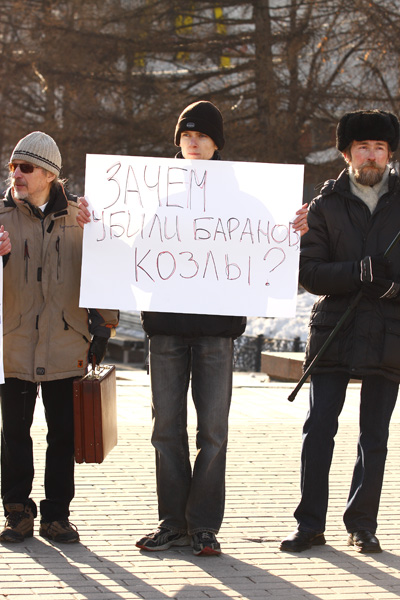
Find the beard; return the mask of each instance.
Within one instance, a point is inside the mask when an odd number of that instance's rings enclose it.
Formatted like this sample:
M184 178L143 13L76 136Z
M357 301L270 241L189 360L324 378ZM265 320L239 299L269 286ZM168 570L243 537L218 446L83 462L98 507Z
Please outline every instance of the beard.
M371 162L361 165L358 169L354 169L354 174L356 181L362 185L371 187L382 181L383 176L386 168L379 167L375 162Z
M13 197L20 201L25 200L28 198L28 190L26 187L22 187L23 185L23 181L19 180L13 180L11 183ZM17 190L15 186L16 186L16 184L20 186L21 189Z
M17 199L18 200L26 200L28 197L28 192L19 192L15 190L13 190L13 197Z

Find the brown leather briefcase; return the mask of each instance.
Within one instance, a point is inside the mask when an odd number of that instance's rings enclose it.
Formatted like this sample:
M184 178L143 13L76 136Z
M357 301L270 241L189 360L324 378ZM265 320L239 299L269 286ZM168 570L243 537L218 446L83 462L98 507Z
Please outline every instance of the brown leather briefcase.
M117 415L116 392L116 377L115 366L100 365L83 377L74 381L73 385L74 395L74 421L75 443L75 459L77 463L101 463L107 455L117 443Z

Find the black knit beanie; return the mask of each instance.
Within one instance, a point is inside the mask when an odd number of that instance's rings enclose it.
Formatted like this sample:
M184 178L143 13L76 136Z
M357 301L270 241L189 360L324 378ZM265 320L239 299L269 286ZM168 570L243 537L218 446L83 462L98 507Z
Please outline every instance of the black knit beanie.
M343 152L353 141L375 140L387 142L392 152L396 151L399 140L399 122L396 116L389 112L378 110L360 110L348 113L341 118L338 124L336 134L336 145L339 151Z
M186 107L180 115L176 126L174 142L176 146L180 146L180 136L183 131L195 131L203 133L209 136L215 143L220 151L224 147L225 141L223 131L223 119L220 111L214 104L208 101L198 101Z

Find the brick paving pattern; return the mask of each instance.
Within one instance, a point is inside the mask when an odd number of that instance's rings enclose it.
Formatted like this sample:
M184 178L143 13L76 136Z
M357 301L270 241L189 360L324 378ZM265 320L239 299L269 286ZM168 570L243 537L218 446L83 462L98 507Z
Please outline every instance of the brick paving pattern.
M120 369L118 376L119 443L102 465L76 465L76 497L73 502L71 520L79 529L82 543L70 546L52 543L37 536L38 524L35 529L35 537L14 545L0 544L0 600L21 600L38 597L45 600L115 600L119 599L238 600L280 599L307 600L388 600L400 597L400 499L400 408L396 407L392 422L386 473L380 509L378 535L385 552L374 555L360 555L346 545L347 538L342 519L356 453L359 386L351 384L341 419L331 474L331 487L327 531L327 544L295 555L278 551L279 541L296 527L292 514L299 498L299 467L302 425L307 409L308 385L304 386L293 404L286 400L294 385L285 383L272 383L263 375L235 373L231 416L227 476L227 502L224 522L219 537L223 551L221 557L195 557L189 548L172 548L166 552L144 553L135 548L136 539L155 528L157 517L153 450L149 441L151 428L149 379L143 371ZM33 429L36 473L32 497L38 502L42 497L45 428L42 407L38 402ZM192 456L194 453L195 414L191 406L189 414Z

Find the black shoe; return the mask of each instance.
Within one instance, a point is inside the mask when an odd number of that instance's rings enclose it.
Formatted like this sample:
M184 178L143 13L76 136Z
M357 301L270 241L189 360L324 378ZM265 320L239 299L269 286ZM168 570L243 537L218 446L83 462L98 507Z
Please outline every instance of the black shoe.
M197 556L202 556L221 555L221 548L219 543L214 533L209 531L201 531L193 534L192 538L192 542L193 554Z
M355 550L361 553L378 553L382 552L382 550L379 541L376 536L367 530L360 530L349 534L349 536L347 544L350 546L354 546Z
M314 545L324 545L326 542L325 537L323 533L318 533L311 531L299 530L295 530L292 534L283 540L280 545L280 550L290 552L300 552L306 550L310 548Z
M189 536L185 533L174 532L164 527L160 527L155 531L148 534L136 542L136 547L148 551L157 551L166 550L173 546L185 546L190 545L190 541Z

